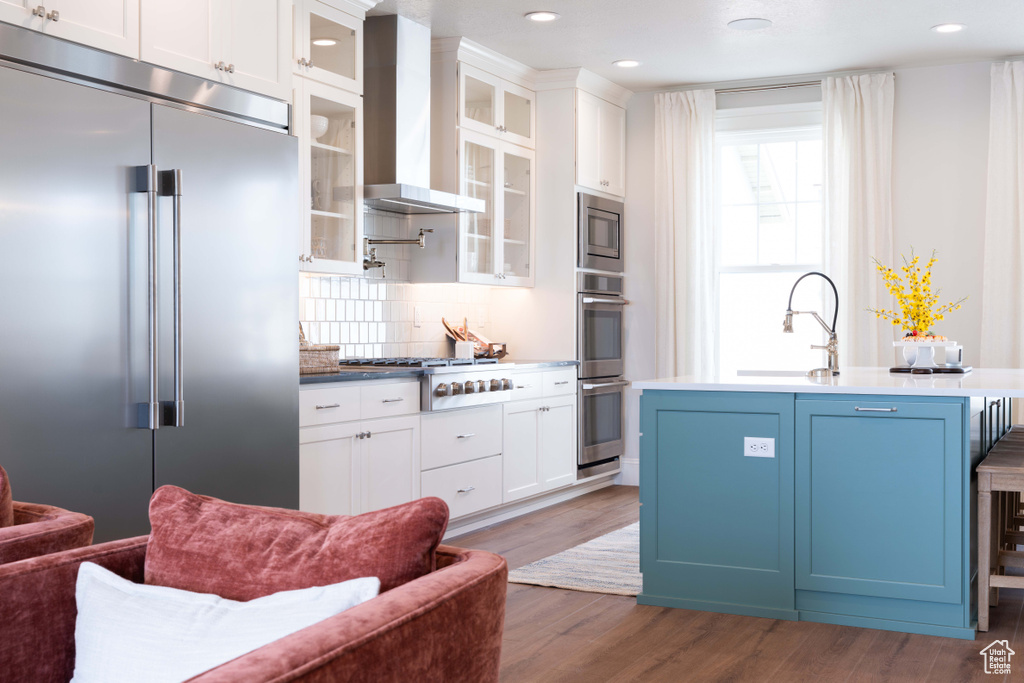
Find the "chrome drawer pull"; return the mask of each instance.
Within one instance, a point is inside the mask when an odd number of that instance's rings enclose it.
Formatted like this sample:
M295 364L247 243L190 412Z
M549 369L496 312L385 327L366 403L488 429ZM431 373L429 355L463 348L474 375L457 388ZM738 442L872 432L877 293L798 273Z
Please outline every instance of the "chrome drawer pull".
M472 491L475 490L475 486L469 486L467 487L458 489L456 493L467 493Z
M528 389L533 388L533 384L530 384L526 385L516 385L516 389Z
M566 381L562 381L556 382L553 384L556 386L565 385L569 384L569 381L567 379Z
M404 398L400 397L398 398L389 399L385 399L381 402L383 403L387 403L400 402L404 401Z
M458 439L466 439L471 438L475 436L475 433L468 433L464 434L461 434L456 437Z
M883 408L864 408L856 406L854 411L865 412L880 412L893 413L897 412L897 407Z
M323 405L316 405L315 408L317 410L329 409L336 408L340 407L340 404L336 403L335 404Z

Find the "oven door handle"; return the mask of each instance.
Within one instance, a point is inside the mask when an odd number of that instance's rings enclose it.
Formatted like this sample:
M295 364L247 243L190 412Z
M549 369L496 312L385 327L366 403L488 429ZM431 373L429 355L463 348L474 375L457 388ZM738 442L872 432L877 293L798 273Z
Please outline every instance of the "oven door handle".
M627 380L620 381L617 381L605 383L593 384L584 383L581 388L585 391L604 388L610 387L625 386L631 383Z
M631 304L628 300L617 298L584 297L581 303L587 304L598 303L605 304L620 305L622 306Z

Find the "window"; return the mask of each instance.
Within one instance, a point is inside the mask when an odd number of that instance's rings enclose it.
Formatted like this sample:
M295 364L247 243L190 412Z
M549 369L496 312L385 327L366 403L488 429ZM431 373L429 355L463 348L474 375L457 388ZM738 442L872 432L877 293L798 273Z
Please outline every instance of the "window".
M804 370L825 365L823 351L812 351L808 346L827 342L824 330L809 316L794 319L794 334L782 334L782 323L790 291L797 278L808 271L824 271L826 242L823 220L822 173L823 169L820 103L793 110L793 106L719 111L716 131L717 201L716 209L719 366L720 377L733 376L740 370ZM831 296L826 310L825 281L817 277L802 282L793 299L793 310L815 310L831 324Z

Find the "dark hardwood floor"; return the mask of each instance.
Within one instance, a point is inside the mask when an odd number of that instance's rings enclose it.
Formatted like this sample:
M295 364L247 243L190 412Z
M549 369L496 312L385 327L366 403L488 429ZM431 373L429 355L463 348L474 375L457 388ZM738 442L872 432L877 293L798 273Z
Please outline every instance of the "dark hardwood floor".
M971 641L802 622L794 622L637 605L634 598L513 584L509 584L501 672L503 682L638 681L664 682L703 681L740 682L911 682L1024 681L1024 640L1019 640L1024 591L1003 589L999 607L992 610L991 630ZM445 541L453 545L489 550L504 555L513 569L599 536L637 520L639 509L636 487L610 487L516 519ZM1014 651L1011 676L985 675L979 651L993 640L1007 639Z

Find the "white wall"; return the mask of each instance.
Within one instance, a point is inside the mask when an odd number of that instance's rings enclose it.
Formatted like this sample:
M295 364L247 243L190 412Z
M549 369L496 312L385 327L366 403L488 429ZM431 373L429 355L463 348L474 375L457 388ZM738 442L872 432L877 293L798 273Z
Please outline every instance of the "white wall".
M625 378L631 380L655 378L655 323L654 240L654 93L640 93L632 97L627 108L626 125L626 165L625 240L625 294L630 303L626 308L625 357ZM626 427L626 448L622 463L621 484L638 485L639 421L639 392L630 390L627 394Z
M941 287L943 300L970 297L961 310L948 316L935 330L964 345L965 363L976 364L979 360L983 256L989 116L989 61L968 64L896 70L893 153L893 218L895 251L909 253L911 246L926 259L932 249L937 249L939 260L933 272L935 285Z
M940 259L934 271L934 283L943 289L943 297L970 296L963 309L949 316L936 331L964 344L965 363L976 364L980 342L980 324L989 98L989 62L942 66L896 69L893 164L893 216L896 250L909 252L910 246L926 257L933 248L938 250ZM626 230L627 294L632 303L628 310L626 377L634 380L654 378L654 274L653 270L654 164L654 93L638 93L630 100L627 113L627 175ZM632 393L627 414L627 437L623 483L636 483L639 440L638 397Z

